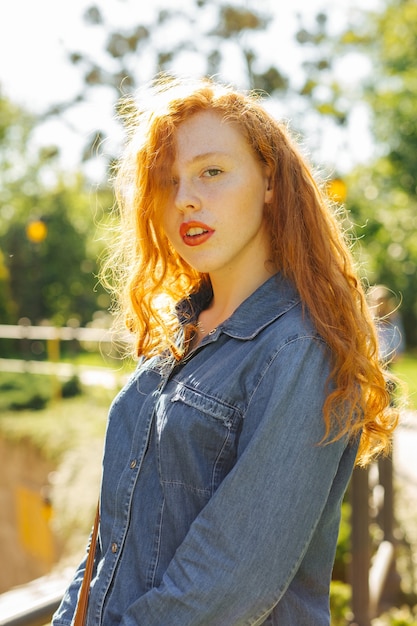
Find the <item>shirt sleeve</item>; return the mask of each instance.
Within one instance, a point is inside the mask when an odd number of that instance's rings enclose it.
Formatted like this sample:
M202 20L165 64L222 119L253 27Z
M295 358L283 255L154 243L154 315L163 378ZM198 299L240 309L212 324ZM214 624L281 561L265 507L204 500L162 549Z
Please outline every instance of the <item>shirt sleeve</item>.
M121 622L122 626L177 626L262 624L284 593L295 574L309 545L326 503L346 445L345 439L326 445L319 445L324 433L322 410L329 367L328 353L322 342L311 337L297 339L286 344L261 374L244 418L236 464L194 522L167 569L160 586L149 591L128 608Z

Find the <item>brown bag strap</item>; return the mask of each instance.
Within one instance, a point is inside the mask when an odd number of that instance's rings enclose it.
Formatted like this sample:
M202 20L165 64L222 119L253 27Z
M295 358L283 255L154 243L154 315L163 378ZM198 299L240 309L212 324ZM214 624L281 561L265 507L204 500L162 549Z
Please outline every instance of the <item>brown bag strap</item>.
M99 523L99 506L97 505L96 513L87 560L81 588L76 610L74 621L74 626L84 626L87 610L90 586L92 576L97 539Z

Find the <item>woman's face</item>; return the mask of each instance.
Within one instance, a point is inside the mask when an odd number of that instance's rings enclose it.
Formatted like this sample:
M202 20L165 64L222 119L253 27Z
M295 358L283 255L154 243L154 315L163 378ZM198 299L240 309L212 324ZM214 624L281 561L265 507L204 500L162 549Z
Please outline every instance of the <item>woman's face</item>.
M266 264L269 254L269 238L263 216L264 204L272 201L267 169L260 164L238 126L231 122L223 121L220 115L211 111L204 111L195 114L179 126L176 136L176 156L172 170L172 192L163 214L163 227L170 242L180 256L199 272L209 273L212 278L217 275L221 278L245 277L245 272L255 271Z

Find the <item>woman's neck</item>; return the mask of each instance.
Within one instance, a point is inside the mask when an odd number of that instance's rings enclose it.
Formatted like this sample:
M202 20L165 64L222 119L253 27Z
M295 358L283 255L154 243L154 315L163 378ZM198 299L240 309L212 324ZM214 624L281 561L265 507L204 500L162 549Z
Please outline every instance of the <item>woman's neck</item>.
M200 339L211 332L232 315L237 308L259 287L273 275L276 271L263 267L262 271L252 272L238 280L226 280L224 275L220 277L215 275L210 277L213 293L213 297L208 307L201 312L198 319L198 328Z

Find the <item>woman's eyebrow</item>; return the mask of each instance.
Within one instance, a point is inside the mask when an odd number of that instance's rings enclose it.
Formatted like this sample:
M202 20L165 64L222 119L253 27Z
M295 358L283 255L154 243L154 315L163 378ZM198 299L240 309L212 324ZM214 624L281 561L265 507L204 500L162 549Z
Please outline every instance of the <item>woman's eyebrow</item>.
M190 158L187 162L187 163L191 164L195 164L206 160L221 157L219 158L229 157L229 153L222 151L209 151L199 154L198 154Z

